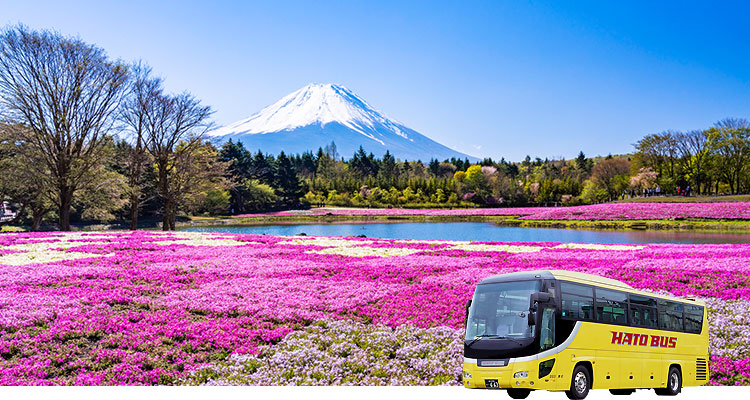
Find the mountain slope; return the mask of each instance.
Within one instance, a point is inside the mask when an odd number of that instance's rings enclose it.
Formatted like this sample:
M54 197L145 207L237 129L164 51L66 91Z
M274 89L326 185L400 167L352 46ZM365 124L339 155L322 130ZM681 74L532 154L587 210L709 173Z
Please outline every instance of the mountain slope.
M442 160L450 157L477 159L442 145L390 118L371 107L366 101L342 86L330 84L310 84L292 93L248 118L223 127L208 134L223 140L231 139L242 142L250 151L261 150L265 153L277 154L282 150L289 154L313 151L334 141L341 156L348 158L361 146L368 152L381 156L388 150L396 157L405 160L427 160L434 158Z

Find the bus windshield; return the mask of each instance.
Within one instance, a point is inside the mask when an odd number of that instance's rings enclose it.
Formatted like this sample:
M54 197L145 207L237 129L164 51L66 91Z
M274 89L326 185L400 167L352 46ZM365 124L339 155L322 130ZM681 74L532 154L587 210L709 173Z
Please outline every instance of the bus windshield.
M539 291L541 281L528 281L508 282L478 285L474 294L467 321L465 340L471 340L482 337L493 338L509 338L513 339L534 337L534 327L528 325L529 301L531 293Z

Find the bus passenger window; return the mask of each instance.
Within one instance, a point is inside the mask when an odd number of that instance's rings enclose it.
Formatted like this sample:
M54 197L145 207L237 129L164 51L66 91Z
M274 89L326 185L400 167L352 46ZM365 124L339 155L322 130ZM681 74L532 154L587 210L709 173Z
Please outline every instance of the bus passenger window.
M635 326L640 326L652 328L657 328L657 323L656 308L652 308L633 305L631 304L630 311L631 309L631 324Z
M603 289L597 289L596 294L596 317L598 321L607 323L626 324L627 322L626 308L627 294L615 291Z
M703 307L697 306L687 306L685 310L685 331L689 333L701 333L702 328L703 316Z
M656 307L657 303L655 299L644 296L638 295L630 295L630 303L633 304L641 305L649 307Z
M562 293L562 316L564 317L576 319L593 319L593 298L585 297L564 293Z
M560 282L561 293L562 312L561 316L567 318L589 320L594 319L594 309L593 288L588 286L565 282Z
M659 318L659 325L660 329L679 331L683 331L683 307L681 303L662 300L659 300L658 304Z
M573 294L581 296L589 297L593 297L593 288L587 286L565 282L561 282L561 291L565 293Z

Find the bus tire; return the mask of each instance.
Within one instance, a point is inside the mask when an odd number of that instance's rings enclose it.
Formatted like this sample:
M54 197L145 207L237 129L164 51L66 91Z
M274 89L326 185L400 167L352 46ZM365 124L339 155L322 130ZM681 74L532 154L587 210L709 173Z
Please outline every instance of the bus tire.
M569 399L584 399L587 395L591 387L591 373L587 367L579 364L574 368L571 380L570 390L565 392Z
M612 395L629 395L635 392L635 389L611 389L609 390Z
M530 389L514 388L510 388L508 389L507 390L507 394L513 399L524 399L528 397L531 391Z
M680 393L682 388L682 379L680 370L677 367L673 366L669 370L667 386L668 387L664 388L655 389L656 394L662 396L674 396Z

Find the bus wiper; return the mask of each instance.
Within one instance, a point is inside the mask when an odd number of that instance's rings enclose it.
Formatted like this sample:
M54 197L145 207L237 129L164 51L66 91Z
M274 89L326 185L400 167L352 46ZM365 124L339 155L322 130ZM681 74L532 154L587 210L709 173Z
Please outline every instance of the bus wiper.
M491 334L484 334L482 335L475 336L475 337L471 342L467 344L467 347L470 347L475 343L480 340L484 338L500 338L503 336Z
M503 336L499 336L496 338L507 339L508 339L514 342L520 344L518 345L523 346L523 343L519 340L514 338Z
M480 340L485 338L502 339L508 339L513 341L517 343L523 347L523 343L514 338L509 337L500 335L490 334L482 334L484 335L479 335L474 338L471 342L466 345L467 347L471 347L473 344Z

